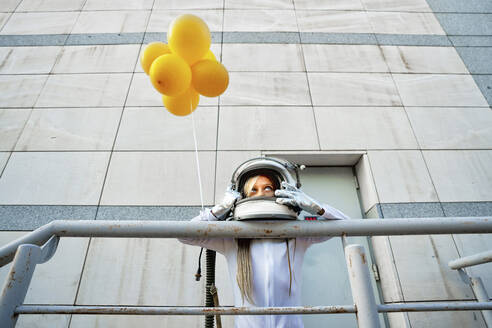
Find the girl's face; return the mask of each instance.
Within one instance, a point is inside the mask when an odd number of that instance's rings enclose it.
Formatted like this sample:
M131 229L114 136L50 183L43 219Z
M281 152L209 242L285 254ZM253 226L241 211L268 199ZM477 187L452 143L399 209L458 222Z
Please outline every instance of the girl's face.
M247 197L252 197L263 196L272 197L274 196L274 192L275 190L274 185L270 179L268 177L260 175L258 177L251 190L248 192Z

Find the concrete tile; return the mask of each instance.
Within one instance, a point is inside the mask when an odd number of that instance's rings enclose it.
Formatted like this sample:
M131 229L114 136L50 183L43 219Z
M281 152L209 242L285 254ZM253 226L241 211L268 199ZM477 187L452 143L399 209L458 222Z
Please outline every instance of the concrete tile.
M135 109L129 108L125 109L118 133L115 146L115 150L195 150L193 134L193 123L191 115L184 117L179 117L172 114L165 109L166 108L139 108ZM193 116L197 138L197 145L199 150L216 150L217 120L218 111L216 107L199 107L193 112Z
M490 58L492 58L492 47L472 47L474 48L466 47L457 47L456 49L463 60L465 62L470 73L475 74L492 74L492 66L490 63Z
M11 15L11 13L0 13L0 31L4 26L4 25L7 21L8 19Z
M462 217L467 216L465 217L476 216L492 216L492 202L447 202L445 203L441 203L445 214L445 216L451 217L455 217L457 216Z
M490 238L490 234L475 234L471 235L467 234L456 234L458 235L453 235L460 257L470 256L476 254L492 249L492 239ZM490 263L465 268L470 277L479 277L481 278L488 295L492 295L492 278L490 274Z
M363 210L367 217L372 217L376 218L379 217L377 206L379 202L377 193L369 161L367 154L363 154L360 159L355 166L356 174L359 185L360 199L362 204ZM368 212L372 209L373 215L368 215Z
M145 32L133 32L131 33L98 33L76 34L70 34L66 40L65 45L68 46L75 45L79 46L84 45L112 45L135 44L141 44L144 38Z
M307 81L305 73L263 72L231 72L229 75L230 79L228 89L221 97L220 102L221 105L260 105L264 106L287 105L311 105Z
M86 152L20 152L12 154L0 181L0 204L31 205L93 205L98 204L100 194L109 157L109 153L101 152L94 153Z
M446 34L440 25L433 13L414 13L392 12L368 12L367 15L370 22L373 28L374 33L401 34L421 34L444 35Z
M110 151L112 148L121 114L122 108L113 109L89 108L61 108L57 109L39 109L33 111L16 145L16 151L56 151L63 150L67 151L76 150L106 150Z
M20 315L16 325L17 328L48 328L52 327L63 328L68 328L70 320L70 315Z
M428 236L389 236L395 263L398 270L400 283L402 287L403 295L406 302L418 301L457 300L464 300L473 299L474 295L469 285L463 282L457 271L449 268L448 262L459 256L455 246L451 235L432 235ZM416 274L416 268L418 268L418 274Z
M101 107L112 106L116 107L124 105L130 82L132 75L131 73L123 73L121 74L76 74L50 75L49 78L36 103L36 107Z
M150 106L163 108L162 96L153 86L150 81L150 78L144 73L134 73L132 81L128 93L128 97L126 102L126 106L139 107L148 107ZM218 97L213 98L205 97L201 96L199 105L204 106L218 106Z
M36 101L44 85L48 75L0 75L0 90L3 90L0 94L0 108L13 107L32 107Z
M147 32L167 32L172 21L177 17L183 14L192 14L197 16L203 19L208 26L210 31L222 31L223 11L215 9L213 10L196 10L180 9L178 10L153 10L151 15L147 29ZM165 35L162 41L167 43Z
M385 203L418 202L437 202L438 198L422 155L419 151L369 151L368 154L380 202ZM412 180L407 178L412 176Z
M30 115L31 109L0 109L0 150L6 151L10 151L14 149L16 143L19 138Z
M5 0L0 3L0 11L3 12L13 12L22 0ZM0 26L1 28L1 23Z
M318 150L319 148L317 138L315 131L315 124L311 107L222 107L219 120L219 126L218 149L223 150Z
M348 45L352 44L357 45L377 45L378 42L374 34L364 33L334 33L312 32L301 32L300 35L301 43L306 44L343 44Z
M200 212L202 206L99 206L97 212L97 220L116 220L120 221L131 220L141 220L164 221L187 221L196 216L196 214Z
M113 153L111 164L108 173L101 204L106 205L150 205L197 206L201 203L200 199L199 184L196 167L195 152L121 152ZM213 200L215 165L215 152L199 152L200 170L205 205L211 205Z
M224 31L232 31L236 32L240 31L257 32L271 32L292 31L297 32L298 30L296 22L296 13L292 10L274 10L270 9L258 10L231 10L224 10Z
M0 34L5 35L44 34L69 34L79 14L78 12L47 12L45 13L14 13L1 31Z
M289 9L294 10L294 4L292 0L273 0L269 1L255 0L246 1L240 0L225 0L224 5L225 3L225 9Z
M77 305L88 304L114 305L119 304L126 304L170 306L175 305L200 306L204 301L204 294L202 290L204 279L195 284L190 284L190 279L194 280L193 278L200 248L187 246L174 239L133 239L111 238L98 238L92 240L89 251L77 301ZM164 275L166 277L165 281L161 280ZM107 276L113 277L108 281Z
M397 90L391 77L391 75L374 73L367 74L361 73L308 73L310 89L313 101L313 105L318 106L328 105L331 106L400 106L401 104Z
M454 312L430 312L408 313L409 320L412 327L433 328L454 328L469 327L486 328L487 326L483 320L482 314L478 311L456 311Z
M409 122L405 112L402 108L354 107L315 107L315 112L321 149L330 150L377 149L417 149L417 143L414 136Z
M427 0L373 0L361 0L361 1L367 11L383 11L387 12L391 11L402 12L432 12L432 11L426 1Z
M101 73L124 72L133 72L138 56L140 45L96 45L92 46L64 46L53 69L53 73Z
M296 11L300 32L318 32L341 33L373 33L373 31L366 12L360 11L321 11L323 10L309 11L298 10Z
M153 4L153 0L93 0L86 0L83 10L88 10L86 11L93 10L135 10L152 9Z
M261 155L260 151L217 151L217 160L215 184L215 199L214 204L216 204L223 199L226 188L230 184L233 173L238 166L247 160L257 157L260 157Z
M223 9L223 0L190 0L186 1L176 0L155 0L154 3L153 10L160 9Z
M297 44L224 44L222 62L229 71L304 71L304 66L302 58L301 45Z
M68 34L41 34L39 35L0 35L0 45L3 47L14 47L37 46L63 46L68 38ZM2 14L0 14L0 22L2 18ZM0 26L1 28L1 21Z
M263 44L293 44L300 43L300 34L297 32L223 32L223 37L222 41L224 44L231 43L243 43L252 44L256 43Z
M89 206L85 205L6 205L0 205L0 231L31 231L41 227L55 220L94 220L98 209L96 205Z
M437 13L436 16L442 26L448 35L467 35L476 36L485 35L489 36L492 35L492 14L470 14L448 13Z
M468 47L466 46L475 47L481 47L479 46L485 47L492 46L492 36L447 36L455 47Z
M473 78L489 105L490 106L492 106L492 75L473 75Z
M468 74L467 68L456 51L454 47L439 47L407 46L382 46L381 48L385 59L391 72L396 73L443 73Z
M490 165L492 158L492 152L488 150L482 151L478 150L474 151L458 150L453 151L423 151L424 156L441 202L484 201L490 201L492 193L492 170Z
M476 85L471 76L467 75L454 75L448 74L444 75L432 74L393 74L393 78L396 84L404 106L440 106L444 107L463 106L477 107L488 106L487 102Z
M441 203L435 202L419 202L417 203L388 203L380 204L380 209L382 214L384 218L420 218L441 217L445 216L442 208Z
M385 62L379 47L374 45L331 45L309 44L305 44L301 47L303 48L307 71L340 72L387 72L388 68Z
M59 46L50 46L46 47L0 47L0 54L0 74L46 74L50 72L61 49Z
M488 108L432 108L410 107L406 109L417 138L422 149L488 149L492 148L492 111Z
M81 275L88 244L88 238L61 238L56 252L53 258L44 264L36 266L32 280L25 299L25 304L61 304L70 305L74 304L76 294L79 281ZM4 245L14 240L23 236L25 232L0 232L0 244ZM12 265L10 264L0 268L0 281L5 281ZM56 288L52 287L56 284Z
M147 25L148 18L150 13L149 11L121 11L82 11L71 33L119 33L140 32L144 32Z
M377 44L381 45L394 46L421 46L448 47L453 46L448 36L444 35L418 34L383 34L379 33L374 35L377 40Z
M314 0L294 0L296 10L364 10L364 9L360 0L336 0L332 1Z
M35 12L39 11L41 12L64 11L77 11L81 10L84 5L85 0L52 0L48 1L42 0L23 0L20 4L16 9L16 12Z
M1 175L1 171L2 173L5 166L6 165L10 155L10 152L0 152L0 177Z
M150 315L145 316L139 315L117 315L113 316L103 315L77 315L72 317L70 328L80 328L95 327L99 326L107 328L118 328L147 327L180 327L199 328L204 326L204 317L200 316L193 316L189 315L185 316L166 316ZM225 320L232 320L225 317L234 317L232 316L222 316L222 323L225 327ZM232 321L228 327L234 327ZM190 278L192 275L190 272ZM198 287L193 288L198 289Z
M476 13L492 12L492 5L489 1L479 0L469 0L465 2L457 0L449 1L451 0L427 0L427 1L434 12L440 12L438 13L447 12L457 13L456 12L462 13L466 12L471 13L475 12Z

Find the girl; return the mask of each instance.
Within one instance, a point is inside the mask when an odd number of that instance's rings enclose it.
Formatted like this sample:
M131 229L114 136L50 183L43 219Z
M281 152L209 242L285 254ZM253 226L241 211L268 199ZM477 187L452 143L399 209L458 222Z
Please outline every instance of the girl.
M262 239L251 239L217 238L213 239L199 238L179 239L183 243L199 246L219 252L227 258L228 268L233 287L235 306L278 307L299 306L301 297L302 266L304 255L309 246L329 239L329 237L324 238ZM270 196L277 196L276 202L294 207L298 207L314 215L318 215L325 219L348 219L343 213L329 206L319 204L294 186L282 181L281 185L283 189L279 189L272 177L265 175L256 175L249 178L245 183L242 191L243 197ZM303 328L303 323L300 315L242 315L235 318L235 328L258 327L288 327ZM211 221L223 219L237 200L241 198L241 194L228 186L222 202L211 209L202 211L199 216L195 217L192 221Z

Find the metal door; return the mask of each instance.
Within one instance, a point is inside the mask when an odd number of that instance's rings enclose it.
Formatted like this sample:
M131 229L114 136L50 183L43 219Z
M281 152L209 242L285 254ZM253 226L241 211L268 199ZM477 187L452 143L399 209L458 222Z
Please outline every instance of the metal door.
M311 246L306 254L303 267L302 298L303 305L332 305L353 304L349 281L341 238L337 237L322 243ZM352 167L307 167L300 175L303 190L309 195L320 202L333 206L352 218L363 218L361 211L355 179ZM354 314L330 314L328 315L306 315L302 317L306 328L331 327L342 327L346 328L357 327ZM369 253L367 237L349 237L350 243L357 243L363 245ZM310 215L302 211L301 215Z

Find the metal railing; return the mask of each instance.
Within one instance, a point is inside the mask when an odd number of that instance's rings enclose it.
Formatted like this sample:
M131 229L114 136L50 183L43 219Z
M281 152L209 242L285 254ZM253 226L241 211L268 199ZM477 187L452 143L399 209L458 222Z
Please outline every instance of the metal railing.
M15 327L19 314L109 314L182 315L249 315L355 313L359 327L379 327L378 313L392 312L441 311L455 311L482 310L485 318L492 313L492 305L482 285L481 295L477 295L478 302L432 302L377 304L372 287L364 248L359 245L349 245L344 248L354 305L346 305L303 307L154 307L116 306L73 306L23 305L24 300L36 265L48 261L56 251L60 237L109 237L132 238L217 238L222 237L245 238L292 238L296 237L410 235L441 234L492 233L492 217L474 218L448 218L374 219L330 221L207 222L159 221L54 221L0 248L0 267L13 261L12 265L0 296L0 322L2 327ZM467 264L491 262L489 251L477 258L461 259L456 266L459 270Z

